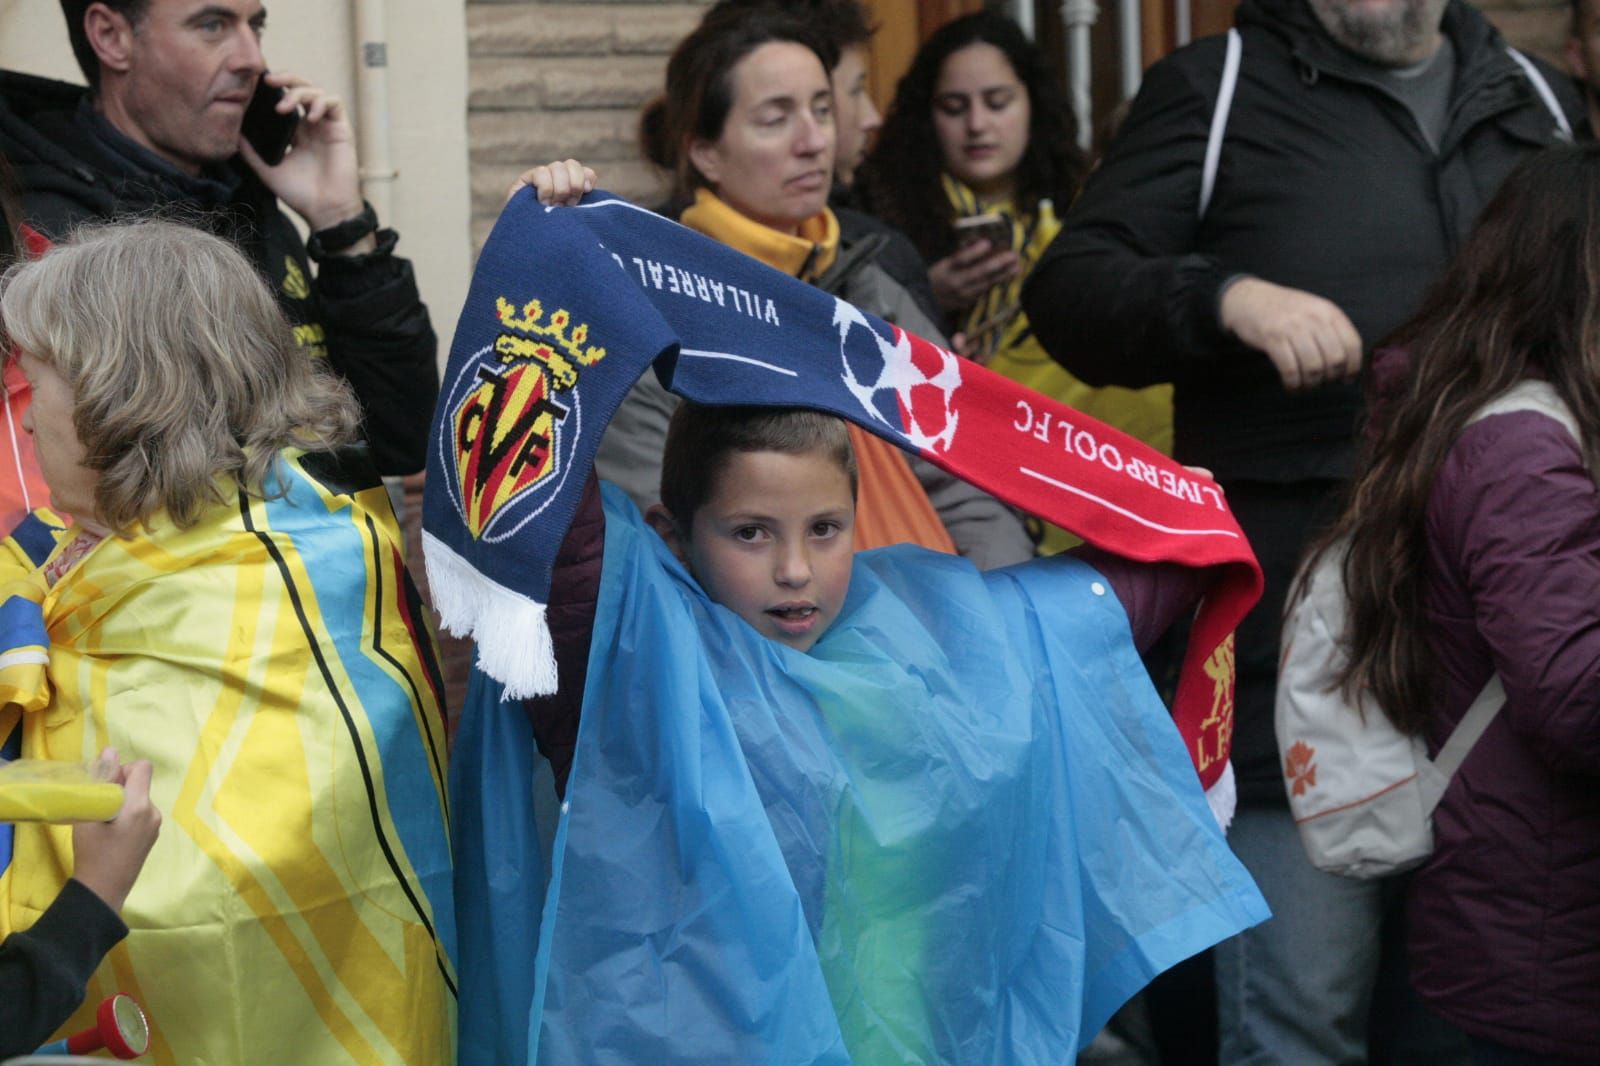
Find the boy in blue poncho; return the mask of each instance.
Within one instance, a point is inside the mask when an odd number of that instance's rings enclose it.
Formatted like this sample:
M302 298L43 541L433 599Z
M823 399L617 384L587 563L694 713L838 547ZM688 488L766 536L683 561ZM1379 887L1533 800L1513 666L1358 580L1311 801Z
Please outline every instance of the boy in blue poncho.
M1265 904L1222 840L1181 739L1137 656L1206 592L1204 576L1184 566L1136 563L1092 549L982 575L961 559L903 546L853 555L854 483L846 432L832 417L786 408L709 408L682 404L667 440L661 502L646 519L619 493L589 481L556 557L547 613L561 690L518 708L485 673L473 677L451 761L462 1063L1053 1063L1070 1061L1118 1006L1162 969L1267 917ZM593 177L573 162L525 174L544 204L570 202ZM542 753L555 773L556 789L534 785Z
M854 464L844 425L831 416L793 409L709 408L683 403L668 434L660 504L642 521L627 501L589 489L558 559L550 614L564 686L557 696L527 702L535 737L566 789L547 892L534 848L516 840L528 765L489 685L470 698L455 764L462 955L462 1062L1063 1062L1152 974L1266 916L1258 895L1221 840L1179 739L1136 657L1201 595L1203 578L1180 566L1135 564L1092 550L983 577L955 558L903 547L853 556Z
M732 610L761 635L805 653L822 636L839 612L855 558L852 538L857 470L845 423L835 417L801 408L704 407L685 401L673 417L664 451L659 504L649 508L644 517L713 602ZM558 794L564 793L583 702L594 603L598 595L605 525L598 490L590 483L559 555L551 595L552 625L561 677L569 679L557 695L526 700L540 751L553 764ZM1192 610L1204 590L1204 574L1173 564L1140 564L1086 545L1071 553L1104 575L1128 616L1134 644L1142 654L1181 616ZM771 524L783 509L795 526L780 544ZM710 523L695 524L708 503L713 511ZM744 521L753 515L767 522Z

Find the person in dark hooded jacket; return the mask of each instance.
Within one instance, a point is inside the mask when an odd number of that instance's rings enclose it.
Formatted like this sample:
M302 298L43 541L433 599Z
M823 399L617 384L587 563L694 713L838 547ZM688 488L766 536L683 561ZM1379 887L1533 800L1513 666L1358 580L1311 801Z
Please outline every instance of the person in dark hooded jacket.
M382 228L360 195L353 133L339 101L293 76L266 73L259 40L266 14L258 0L205 3L189 0L61 0L73 46L89 88L13 72L0 72L0 151L10 163L22 196L23 220L48 237L59 238L78 223L155 213L207 229L240 247L268 280L305 350L325 358L352 386L363 408L367 441L380 474L412 473L424 465L427 433L438 388L436 337L409 263L395 255L395 231ZM246 101L262 79L286 91L288 101L304 113L283 164L268 167L240 136ZM312 235L305 243L279 200L307 221Z
M1352 473L1361 393L1355 383L1366 353L1409 316L1506 175L1523 159L1582 124L1582 106L1560 73L1511 54L1495 29L1463 0L1243 0L1234 17L1243 54L1208 203L1202 207L1204 160L1222 81L1226 40L1200 40L1151 67L1122 129L1023 289L1023 307L1050 355L1090 385L1174 383L1174 457L1213 470L1264 568L1266 592L1238 632L1235 762L1241 806L1229 840L1260 885L1276 917L1216 950L1222 1061L1230 1063L1364 1063L1384 901L1367 886L1316 872L1304 855L1287 808L1283 766L1272 732L1281 611L1302 547L1335 508L1340 485Z

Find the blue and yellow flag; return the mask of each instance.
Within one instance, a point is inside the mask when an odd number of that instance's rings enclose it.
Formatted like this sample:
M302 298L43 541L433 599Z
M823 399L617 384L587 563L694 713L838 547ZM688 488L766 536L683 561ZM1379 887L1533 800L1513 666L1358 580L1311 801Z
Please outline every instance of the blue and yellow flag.
M150 1062L177 1065L253 1063L446 1063L453 1060L455 1033L454 917L444 795L444 743L434 647L403 571L399 534L382 485L352 485L330 457L287 453L279 465L285 493L266 501L235 491L186 531L159 516L127 538L106 537L74 563L37 602L48 638L48 689L0 711L0 737L20 732L23 757L82 762L112 744L127 758L153 761L152 799L165 815L161 834L123 910L131 935L108 955L89 985L86 1007L63 1031L87 1026L91 1007L118 990L134 996L148 1012L153 1037ZM24 823L15 827L14 855L0 882L0 935L32 925L74 869L69 827ZM33 578L22 550L0 577L0 588L24 589ZM69 532L51 557L72 549Z
M1166 967L1268 917L1264 901L1223 840L1183 746L1135 651L1124 611L1102 577L1065 556L982 575L963 560L903 546L859 555L842 614L807 655L763 638L731 611L711 602L621 494L608 489L605 561L579 736L565 804L556 812L523 710L480 674L468 702L452 765L463 969L461 1060L465 1063L1067 1063L1123 1001Z

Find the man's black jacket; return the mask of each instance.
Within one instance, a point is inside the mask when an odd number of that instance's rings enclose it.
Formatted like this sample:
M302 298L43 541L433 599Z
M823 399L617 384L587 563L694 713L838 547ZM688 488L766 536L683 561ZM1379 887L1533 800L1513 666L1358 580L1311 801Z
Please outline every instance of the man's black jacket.
M267 278L304 348L323 356L351 384L365 415L365 432L376 467L383 474L409 474L424 466L430 422L438 388L437 341L409 262L393 255L395 233L380 230L378 250L365 256L325 258L314 273L297 230L259 179L238 159L199 178L186 175L123 136L92 110L83 87L10 72L0 72L0 147L21 189L25 220L48 236L59 237L80 222L155 213L213 231L240 246Z
M1296 396L1287 395L1267 358L1225 335L1217 321L1219 285L1241 272L1329 298L1350 316L1368 352L1411 315L1506 174L1527 155L1559 139L1555 122L1494 28L1462 0L1451 0L1442 24L1456 51L1456 74L1446 131L1435 154L1405 107L1327 36L1303 0L1243 0L1235 18L1243 40L1243 58L1210 209L1198 218L1202 161L1223 65L1224 38L1199 40L1152 67L1120 133L1024 289L1024 308L1047 351L1090 384L1176 383L1176 453L1182 461L1209 467L1220 477L1283 482L1348 475L1352 469L1359 386L1333 384ZM1564 77L1544 67L1574 126L1581 126L1582 104Z

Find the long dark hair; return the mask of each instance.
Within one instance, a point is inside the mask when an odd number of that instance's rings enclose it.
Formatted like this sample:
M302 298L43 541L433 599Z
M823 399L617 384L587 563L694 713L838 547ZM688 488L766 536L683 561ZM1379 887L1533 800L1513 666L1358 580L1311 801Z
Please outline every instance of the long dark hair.
M713 142L720 138L733 102L732 70L740 61L764 43L793 42L814 51L826 72L831 72L838 59L837 49L794 14L771 4L722 3L712 7L695 30L680 42L667 63L665 92L643 108L639 124L639 143L645 158L672 174L674 199L687 201L705 181L688 158L687 146L694 140Z
M1473 413L1531 373L1543 374L1569 407L1581 428L1581 450L1591 471L1600 470L1600 145L1550 149L1525 161L1504 183L1453 263L1396 339L1409 350L1413 363L1408 381L1374 414L1382 428L1369 445L1343 515L1314 551L1325 552L1340 536L1350 537L1343 573L1348 599L1349 666L1342 680L1348 694L1368 689L1399 730L1420 734L1430 714L1435 663L1428 646L1422 600L1426 510L1437 473Z
M1029 142L1016 170L1017 209L1032 213L1041 199L1051 199L1063 211L1075 195L1086 165L1076 143L1076 125L1069 105L1045 65L1040 53L1011 18L984 10L941 26L924 44L897 88L874 149L862 164L857 182L866 204L881 218L906 232L930 263L953 249L953 209L939 182L945 166L933 124L933 93L944 64L951 54L976 43L992 44L1003 53L1030 97Z

